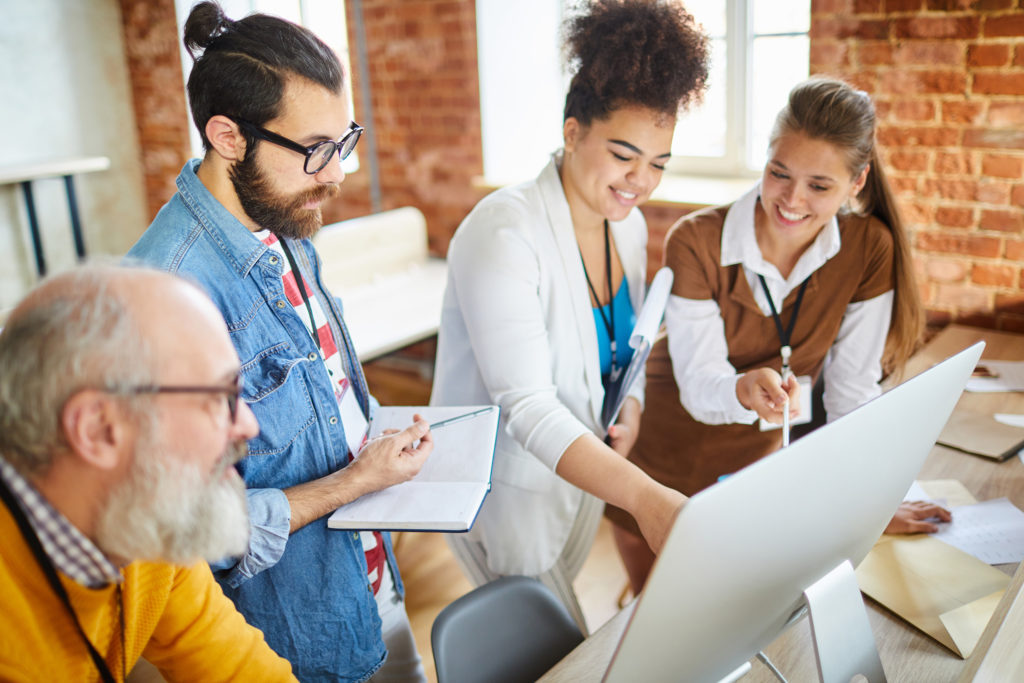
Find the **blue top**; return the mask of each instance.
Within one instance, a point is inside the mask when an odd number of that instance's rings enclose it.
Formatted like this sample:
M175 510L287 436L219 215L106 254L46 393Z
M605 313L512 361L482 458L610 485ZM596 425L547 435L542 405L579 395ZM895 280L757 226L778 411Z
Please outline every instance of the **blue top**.
M624 276L612 301L608 305L592 308L596 327L601 370L603 382L608 389L608 376L611 370L611 355L610 340L604 320L611 320L611 308L614 307L615 337L617 343L616 360L618 369L624 369L632 359L633 350L629 345L629 339L636 322L636 316L630 298L627 280Z
M325 476L347 465L348 449L337 402L327 370L305 324L285 297L281 277L283 261L223 207L195 175L199 160L188 161L177 179L178 190L127 256L188 277L206 289L224 317L242 365L245 386L243 397L259 420L260 434L249 442L249 456L236 465L246 482L251 530L250 547L244 556L213 565L218 581L248 621L263 631L270 646L293 664L295 675L301 681L365 681L382 665L386 652L381 635L381 625L359 533L328 529L325 519L316 521L289 535L291 509L282 489ZM368 390L342 317L341 304L322 285L319 258L309 240L287 241L298 266L325 312L362 410L368 417L377 405ZM388 534L383 534L385 549L397 591L403 592Z

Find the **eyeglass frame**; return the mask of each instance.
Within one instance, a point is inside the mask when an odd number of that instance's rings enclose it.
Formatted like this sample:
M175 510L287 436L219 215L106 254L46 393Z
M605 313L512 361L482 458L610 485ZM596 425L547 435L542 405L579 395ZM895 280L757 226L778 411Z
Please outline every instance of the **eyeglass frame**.
M170 393L192 393L223 394L226 400L232 425L237 424L238 409L239 403L244 402L242 395L244 388L244 379L240 370L233 380L234 387L217 386L161 385L144 385L108 388L107 392L111 393L132 395Z
M338 154L339 161L343 161L351 155L365 129L354 121L351 121L348 131L338 140L326 140L320 141L310 146L305 146L281 135L268 130L244 119L230 115L224 115L255 137L298 153L304 155L305 159L303 170L308 175L315 175L324 169L333 159L334 154ZM327 156L321 166L315 170L310 171L308 166L316 150L327 144L335 145L335 152ZM355 138L351 144L351 147L344 155L340 154L347 142L354 134Z

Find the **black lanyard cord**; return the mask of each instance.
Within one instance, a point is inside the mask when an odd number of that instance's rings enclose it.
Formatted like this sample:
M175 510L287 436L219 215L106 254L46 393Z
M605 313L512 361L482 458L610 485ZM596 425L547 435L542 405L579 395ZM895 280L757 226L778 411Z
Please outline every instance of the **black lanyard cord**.
M79 621L65 589L58 576L55 567L43 548L29 521L4 481L0 478L0 497L8 508L22 535L55 593L66 608L80 636L87 647L91 658L104 683L117 683L106 662L93 645L87 636ZM120 583L117 587L121 643L122 676L126 676L125 634L123 600Z
M770 293L765 279L763 275L757 274L767 299L780 341L784 374L789 371L789 360L791 352L791 339L804 295L810 276L801 283L787 328L783 328L781 318Z
M590 291L597 305L597 309L609 337L611 357L611 375L615 376L617 368L616 357L617 345L615 337L614 300L612 286L611 261L609 231L609 222L604 220L604 240L606 281L609 299L609 315L606 316L598 296L587 271L586 265L581 252L581 261L583 265L584 274Z
M289 264L301 297L305 305L310 322L311 330L311 335L318 349L322 351L315 319L310 301L305 290L305 284L303 276L299 270L290 249L284 240L280 238L279 242Z

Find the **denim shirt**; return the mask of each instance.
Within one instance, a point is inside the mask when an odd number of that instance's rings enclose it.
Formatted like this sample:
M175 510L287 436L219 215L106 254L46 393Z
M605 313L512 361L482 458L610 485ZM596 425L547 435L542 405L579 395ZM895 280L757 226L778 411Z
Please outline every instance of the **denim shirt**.
M206 290L222 313L242 364L245 387L243 396L260 422L260 434L249 442L249 456L237 465L246 483L251 530L250 547L244 556L213 565L218 581L250 623L263 630L270 645L293 664L298 679L305 681L364 681L378 669L385 657L380 621L358 532L332 530L320 519L289 535L290 506L282 489L328 475L346 465L348 450L338 406L325 366L304 323L284 296L281 260L211 195L196 175L200 160L187 162L176 181L178 190L127 256L193 280ZM328 293L321 280L319 257L308 240L287 240L299 266L326 313L359 403L368 417L376 403L370 395L342 317L341 304ZM403 591L388 533L384 535L386 554L399 595Z

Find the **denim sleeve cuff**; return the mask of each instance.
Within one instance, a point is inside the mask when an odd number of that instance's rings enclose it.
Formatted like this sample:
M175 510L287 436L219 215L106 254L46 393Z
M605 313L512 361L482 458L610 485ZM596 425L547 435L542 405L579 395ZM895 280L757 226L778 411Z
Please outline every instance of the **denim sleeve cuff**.
M260 572L276 564L284 552L289 535L291 508L286 496L281 489L250 489L246 491L250 525L250 538L248 551L239 558L225 560L211 565L214 571L222 571L221 577L230 587L235 588Z

